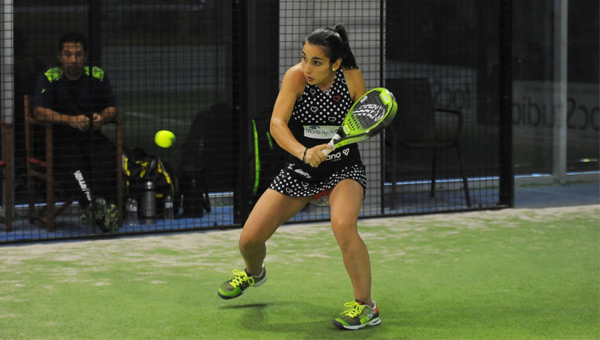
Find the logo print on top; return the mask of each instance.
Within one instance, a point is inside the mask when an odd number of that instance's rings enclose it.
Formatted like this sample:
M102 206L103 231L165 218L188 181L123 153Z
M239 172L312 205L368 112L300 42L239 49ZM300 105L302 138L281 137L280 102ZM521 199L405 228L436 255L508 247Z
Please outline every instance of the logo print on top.
M357 117L367 117L375 121L381 120L385 114L386 110L378 105L376 104L365 104L358 109L354 111L354 115Z

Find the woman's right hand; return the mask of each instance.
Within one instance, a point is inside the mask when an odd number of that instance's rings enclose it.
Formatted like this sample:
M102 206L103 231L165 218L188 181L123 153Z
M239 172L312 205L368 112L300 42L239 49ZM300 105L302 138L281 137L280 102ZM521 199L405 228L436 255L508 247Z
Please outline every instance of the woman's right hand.
M326 149L333 150L333 148L328 144L321 144L316 146L315 146L306 150L306 154L304 158L304 163L309 164L311 167L316 168L323 162L327 160L327 156L322 151Z

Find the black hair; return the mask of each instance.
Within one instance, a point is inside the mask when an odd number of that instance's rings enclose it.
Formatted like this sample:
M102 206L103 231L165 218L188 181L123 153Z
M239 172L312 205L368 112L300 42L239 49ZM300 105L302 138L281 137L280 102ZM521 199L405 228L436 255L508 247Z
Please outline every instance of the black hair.
M61 53L63 48L64 43L68 42L81 43L84 53L88 54L87 53L87 45L88 45L86 37L82 34L75 32L71 32L65 34L60 37L58 44L58 52Z
M313 45L323 46L326 54L332 63L341 57L342 61L342 66L351 69L358 68L353 54L350 48L349 44L347 31L342 24L338 24L331 28L321 28L314 31L306 37L304 43L308 42Z

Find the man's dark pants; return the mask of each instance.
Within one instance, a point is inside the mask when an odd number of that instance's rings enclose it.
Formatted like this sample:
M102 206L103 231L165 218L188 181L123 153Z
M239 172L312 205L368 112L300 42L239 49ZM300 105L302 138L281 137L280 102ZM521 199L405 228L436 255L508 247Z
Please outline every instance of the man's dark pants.
M100 197L116 204L117 183L116 179L117 163L115 145L104 135L100 131L88 132L82 132L76 129L55 129L54 140L55 177L62 186L55 187L58 191L63 191L69 195L74 195L81 205L85 207L89 204L89 200L83 188L88 187L91 195L95 198Z

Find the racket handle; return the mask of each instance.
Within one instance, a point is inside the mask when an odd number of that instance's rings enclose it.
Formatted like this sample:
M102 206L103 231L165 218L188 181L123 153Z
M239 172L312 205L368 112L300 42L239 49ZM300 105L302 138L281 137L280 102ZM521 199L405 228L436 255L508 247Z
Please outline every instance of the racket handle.
M331 153L335 148L334 144L331 140L328 144L332 147L333 147L333 150L331 149L324 149L323 148L322 153L326 156Z

